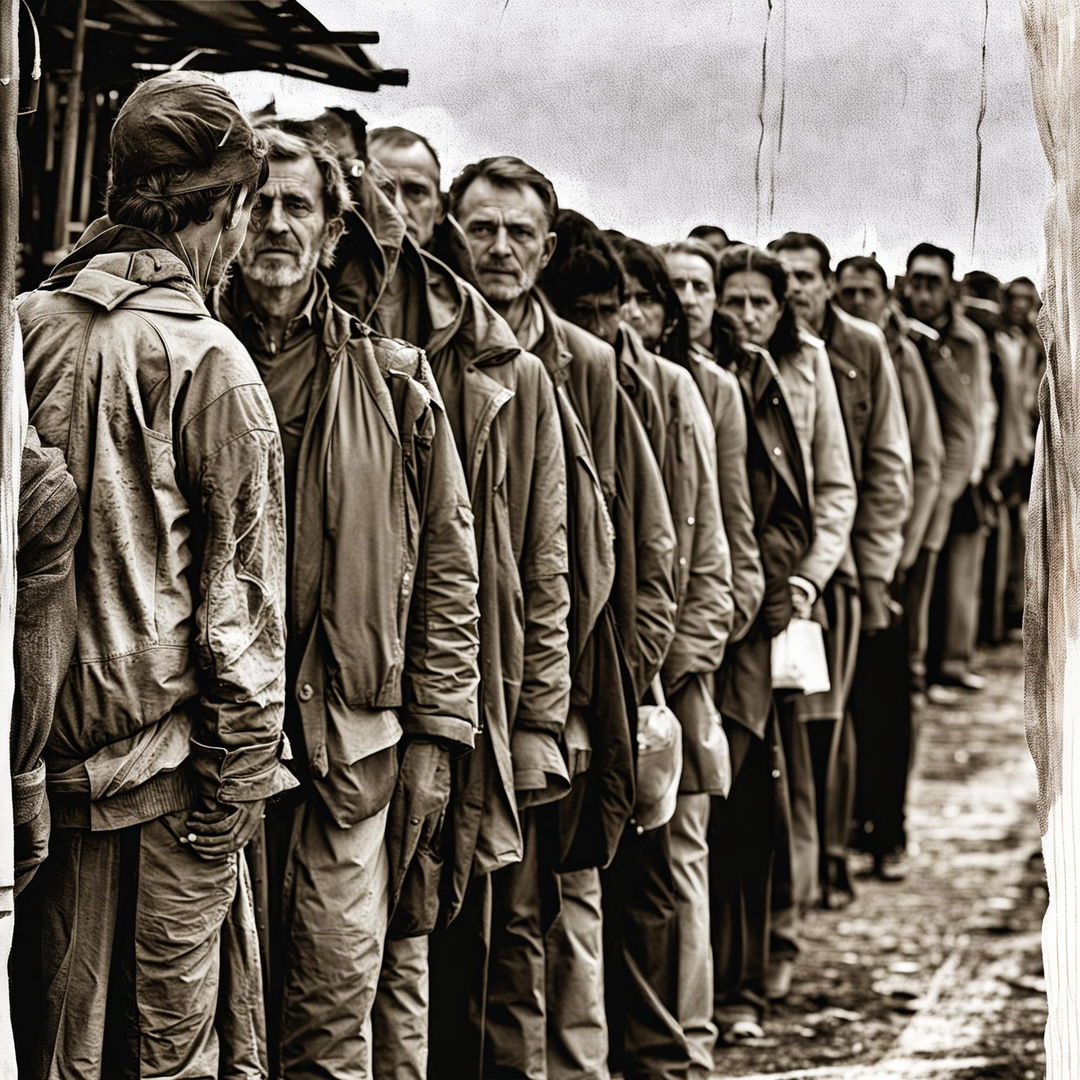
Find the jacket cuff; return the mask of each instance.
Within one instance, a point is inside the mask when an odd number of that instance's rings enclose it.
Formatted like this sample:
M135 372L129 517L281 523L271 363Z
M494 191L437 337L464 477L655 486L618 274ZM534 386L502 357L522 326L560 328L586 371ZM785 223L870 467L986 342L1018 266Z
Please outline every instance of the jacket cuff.
M559 747L556 736L550 733L526 730L515 730L511 737L511 755L514 773L514 784L519 807L524 808L558 800L570 790L570 782L564 759Z
M218 802L233 804L266 799L298 786L298 782L289 770L281 764L281 753L284 742L280 740L273 744L262 744L229 751L219 747L205 745L192 738L192 751L190 759L198 785Z
M436 739L444 743L449 751L455 756L473 749L475 742L475 729L472 723L459 717L415 712L406 709L401 711L400 718L403 732L406 736Z
M28 772L12 775L13 824L18 827L38 817L45 799L46 785L46 768L43 761L38 767Z

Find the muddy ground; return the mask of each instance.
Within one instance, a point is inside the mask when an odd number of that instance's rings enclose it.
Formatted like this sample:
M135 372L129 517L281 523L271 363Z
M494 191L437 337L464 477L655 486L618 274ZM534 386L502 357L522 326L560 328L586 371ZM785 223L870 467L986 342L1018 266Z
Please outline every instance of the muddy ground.
M1039 932L1047 897L1034 810L1035 775L1024 737L1022 710L1022 655L1017 644L982 655L980 669L990 680L987 689L948 708L929 706L923 718L916 775L909 800L913 874L901 885L859 881L857 902L843 912L813 911L806 927L807 942L791 997L770 1016L764 1041L718 1052L716 1077L831 1080L1033 1080L1044 1077L1043 1029L1046 1017Z

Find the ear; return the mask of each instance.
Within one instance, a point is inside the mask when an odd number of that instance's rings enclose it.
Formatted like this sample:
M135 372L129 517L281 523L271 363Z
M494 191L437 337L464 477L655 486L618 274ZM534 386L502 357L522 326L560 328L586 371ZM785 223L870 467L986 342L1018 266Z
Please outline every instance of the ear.
M557 234L550 232L545 236L544 249L540 266L540 271L549 263L556 249L557 243Z
M825 275L825 280L827 297L831 299L835 296L837 283L835 275L831 272Z

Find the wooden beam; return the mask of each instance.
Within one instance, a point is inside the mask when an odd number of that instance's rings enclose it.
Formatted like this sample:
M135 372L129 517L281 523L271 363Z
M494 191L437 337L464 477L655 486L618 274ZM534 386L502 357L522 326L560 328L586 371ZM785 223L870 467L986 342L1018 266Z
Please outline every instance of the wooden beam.
M58 251L66 248L70 240L70 224L72 216L76 159L78 144L82 79L85 49L87 0L78 0L76 11L71 63L61 149L56 210L53 233L53 250Z

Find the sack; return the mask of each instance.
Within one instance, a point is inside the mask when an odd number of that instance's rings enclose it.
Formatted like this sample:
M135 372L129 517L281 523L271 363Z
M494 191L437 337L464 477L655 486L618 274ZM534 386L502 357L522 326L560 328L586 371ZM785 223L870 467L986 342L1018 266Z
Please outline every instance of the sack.
M672 696L671 706L682 728L683 753L683 765L680 789L681 794L708 794L725 798L729 793L732 779L730 750L723 723L711 690L713 675L692 674L679 691Z
M828 692L831 688L822 627L815 621L795 618L791 620L786 629L772 639L772 684L774 689L795 690L807 694Z
M632 822L640 833L658 828L670 821L675 809L683 762L681 726L677 717L667 706L658 676L652 686L656 704L639 706L637 729L636 796Z

